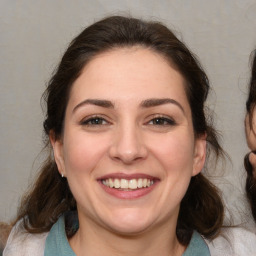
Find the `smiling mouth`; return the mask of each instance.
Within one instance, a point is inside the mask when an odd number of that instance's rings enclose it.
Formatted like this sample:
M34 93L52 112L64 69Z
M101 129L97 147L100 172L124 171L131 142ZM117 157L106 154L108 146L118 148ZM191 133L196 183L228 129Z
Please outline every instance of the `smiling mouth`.
M154 184L154 180L146 178L132 179L120 179L114 178L116 179L110 178L106 178L108 179L102 179L101 182L104 186L115 189L128 191L140 189L147 188L153 185Z

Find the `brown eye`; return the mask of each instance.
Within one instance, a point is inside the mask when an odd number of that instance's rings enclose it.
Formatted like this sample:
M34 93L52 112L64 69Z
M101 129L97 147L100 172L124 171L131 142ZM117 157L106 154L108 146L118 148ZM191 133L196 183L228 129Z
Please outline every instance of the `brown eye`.
M148 123L151 125L174 125L176 124L174 120L168 118L162 117L157 117L153 119Z

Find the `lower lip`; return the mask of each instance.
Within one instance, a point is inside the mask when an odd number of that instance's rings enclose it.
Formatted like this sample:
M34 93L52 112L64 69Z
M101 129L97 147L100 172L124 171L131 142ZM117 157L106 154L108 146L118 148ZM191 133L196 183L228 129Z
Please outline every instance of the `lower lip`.
M140 198L150 193L156 186L158 182L157 181L149 187L126 191L112 188L103 185L101 181L99 181L99 183L104 190L104 191L113 196L120 199L135 199Z

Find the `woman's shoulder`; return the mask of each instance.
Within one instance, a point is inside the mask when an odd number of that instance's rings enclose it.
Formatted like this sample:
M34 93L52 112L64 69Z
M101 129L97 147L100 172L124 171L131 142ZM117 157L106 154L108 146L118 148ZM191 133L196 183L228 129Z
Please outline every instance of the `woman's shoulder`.
M241 227L230 227L228 228L223 228L220 235L216 238L210 241L206 241L210 250L212 256L220 256L218 255L227 256L239 256L243 255L250 256L255 256L256 254L256 233L245 228Z
M3 256L18 256L16 255L23 256L43 256L44 254L45 241L48 234L46 231L46 233L36 234L31 234L25 231L22 220L20 220L12 229L7 241L7 243L3 253Z

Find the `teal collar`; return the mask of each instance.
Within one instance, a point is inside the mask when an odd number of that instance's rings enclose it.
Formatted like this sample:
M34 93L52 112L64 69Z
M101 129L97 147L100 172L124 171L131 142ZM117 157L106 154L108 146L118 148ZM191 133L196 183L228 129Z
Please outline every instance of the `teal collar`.
M188 246L186 250L183 254L182 256L199 256L197 255L204 256L210 256L210 252L208 247L204 240L203 239L198 232L194 231L192 237Z
M65 219L63 214L58 220L52 227L46 239L45 249L44 254L44 256L76 256L70 246L66 235L65 226Z
M76 256L72 249L71 248L68 241L65 230L65 219L63 214L58 220L52 227L47 237L45 247L44 256ZM182 256L210 256L210 253L207 245L200 235L195 231L194 231L190 242L185 252L184 252ZM78 222L79 221L75 220L74 227L78 228Z

